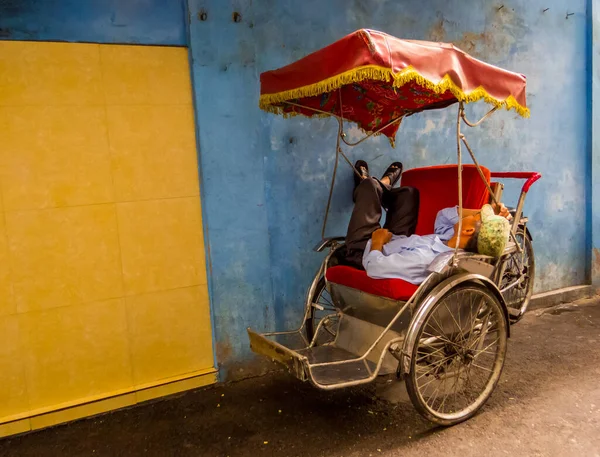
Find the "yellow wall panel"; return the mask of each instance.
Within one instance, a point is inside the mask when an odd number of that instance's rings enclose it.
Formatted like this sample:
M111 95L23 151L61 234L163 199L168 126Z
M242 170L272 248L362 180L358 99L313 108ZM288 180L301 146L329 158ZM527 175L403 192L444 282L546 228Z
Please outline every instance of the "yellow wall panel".
M143 105L134 106L108 106L108 123L110 131L110 145L113 167L116 201L143 200L170 197L192 196L199 194L198 175L192 105L163 106Z
M65 307L50 310L27 313L19 316L21 324L30 407L34 409L60 404L74 399L87 397L126 388L132 384L131 368L128 343L126 313L123 299L115 299L91 304Z
M30 419L29 418L11 422L4 424L0 424L0 438L8 436L27 432L31 430L31 426Z
M33 430L43 428L78 419L82 417L95 415L114 410L134 405L136 402L136 397L134 393L122 395L100 401L96 401L86 404L37 416L31 417L31 427Z
M46 43L40 42L33 44L29 42L5 41L2 45L0 63L0 106L47 105L98 105L104 102L103 96L100 64L99 45L93 44Z
M9 252L14 298L18 312L23 312L101 300L122 296L122 280L116 216L114 204L107 204L36 211L6 212Z
M153 293L126 298L130 337L132 362L135 384L144 384L153 380L166 378L175 373L187 373L212 364L212 352L209 304L206 288L202 286ZM181 320L180 316L188 316Z
M191 104L191 87L188 62L188 49L180 48L133 46L102 46L100 50L106 99L107 105L136 104Z
M189 378L176 381L166 380L164 384L154 387L145 389L141 389L136 392L136 398L138 402L148 401L163 396L171 395L188 390L194 389L216 383L217 381L217 375L214 369L208 370L202 370L201 374L196 374L200 372L194 372L196 375Z
M0 337L3 342L0 346L0 419L21 413L29 409L29 405L25 380L25 375L23 361L21 353L21 341L17 317L16 315L0 317Z
M11 285L6 233L4 219L4 215L0 210L0 318L5 315L16 313L16 307L12 298L12 285Z
M206 284L206 276L200 202L199 197L179 198L117 204L117 208L122 255L124 283L126 294L132 295L202 284Z
M57 106L27 107L0 107L0 129L3 143L0 149L0 176L5 210L14 210L83 205L113 201L113 189L107 136L105 107L99 106L87 107Z
M192 100L187 51L179 48L0 41L0 436L46 426L216 381L215 376L200 202Z

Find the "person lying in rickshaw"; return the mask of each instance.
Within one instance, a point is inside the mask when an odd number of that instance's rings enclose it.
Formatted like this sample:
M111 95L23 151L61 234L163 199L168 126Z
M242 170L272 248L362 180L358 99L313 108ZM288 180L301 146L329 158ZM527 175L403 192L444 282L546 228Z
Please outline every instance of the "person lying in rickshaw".
M394 188L402 173L402 165L399 161L391 164L380 179L373 178L369 174L367 162L360 160L354 165L359 175L354 174L355 183L353 197L355 204L349 224L345 242L346 250L343 256L342 262L366 271L368 276L375 279L398 278L414 284L421 284L428 276L427 268L438 254L453 250L456 246L469 252L477 252L478 236L481 224L480 209L463 209L462 225L460 239L457 235L459 216L457 207L446 208L439 211L435 220L434 234L421 236L414 234L416 228L419 208L419 194L417 189L410 187L402 187ZM495 213L507 219L511 216L504 204L494 205ZM381 229L382 206L387 212L385 224Z

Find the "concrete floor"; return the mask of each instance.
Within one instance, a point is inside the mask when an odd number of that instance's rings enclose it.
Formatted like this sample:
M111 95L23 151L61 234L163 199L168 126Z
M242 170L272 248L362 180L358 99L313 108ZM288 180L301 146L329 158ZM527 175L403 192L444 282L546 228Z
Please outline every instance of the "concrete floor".
M600 456L600 300L587 300L571 305L530 312L524 320L514 327L504 372L499 385L486 407L470 421L448 429L436 428L421 418L409 403L386 401L403 385L383 379L375 385L333 392L321 392L282 373L186 393L177 397L17 437L0 440L0 456L22 457L31 456L265 456L345 456L446 456Z

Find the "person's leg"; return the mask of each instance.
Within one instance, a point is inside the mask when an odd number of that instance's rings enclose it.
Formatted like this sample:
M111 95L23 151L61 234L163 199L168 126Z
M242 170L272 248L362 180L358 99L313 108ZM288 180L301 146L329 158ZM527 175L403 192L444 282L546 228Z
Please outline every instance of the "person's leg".
M420 199L418 189L411 187L400 187L384 193L384 206L387 210L387 215L384 227L395 235L400 235L411 236L415 231L417 223Z
M362 258L365 247L373 232L380 228L380 221L382 214L382 204L383 186L375 179L370 177L362 180L355 190L354 193L355 204L349 224L345 242L346 248L345 260L352 265L358 268L362 268Z

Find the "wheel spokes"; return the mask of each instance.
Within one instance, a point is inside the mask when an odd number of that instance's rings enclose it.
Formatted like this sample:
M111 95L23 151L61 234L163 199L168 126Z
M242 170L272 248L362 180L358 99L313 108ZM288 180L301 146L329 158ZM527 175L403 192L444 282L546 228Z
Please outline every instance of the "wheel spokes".
M337 333L339 318L331 315L337 314L338 310L334 305L330 295L326 288L324 286L318 294L312 305L311 316L312 333L314 336L320 323L325 317L328 320L322 324L317 335L317 344L320 345L327 344L335 340Z
M522 248L522 252L513 254L507 261L506 269L500 284L500 289L508 307L524 312L527 305L528 296L531 292L533 278L532 265L533 260L530 241L523 232L518 232L516 236L517 241Z
M478 294L466 288L442 300L423 324L423 329L415 353L414 380L420 396L428 409L442 415L455 415L473 408L484 395L493 377L500 377L497 368L502 338L499 333L503 327L500 322L504 317L498 304L490 301L486 294ZM488 392L483 400L487 399Z

